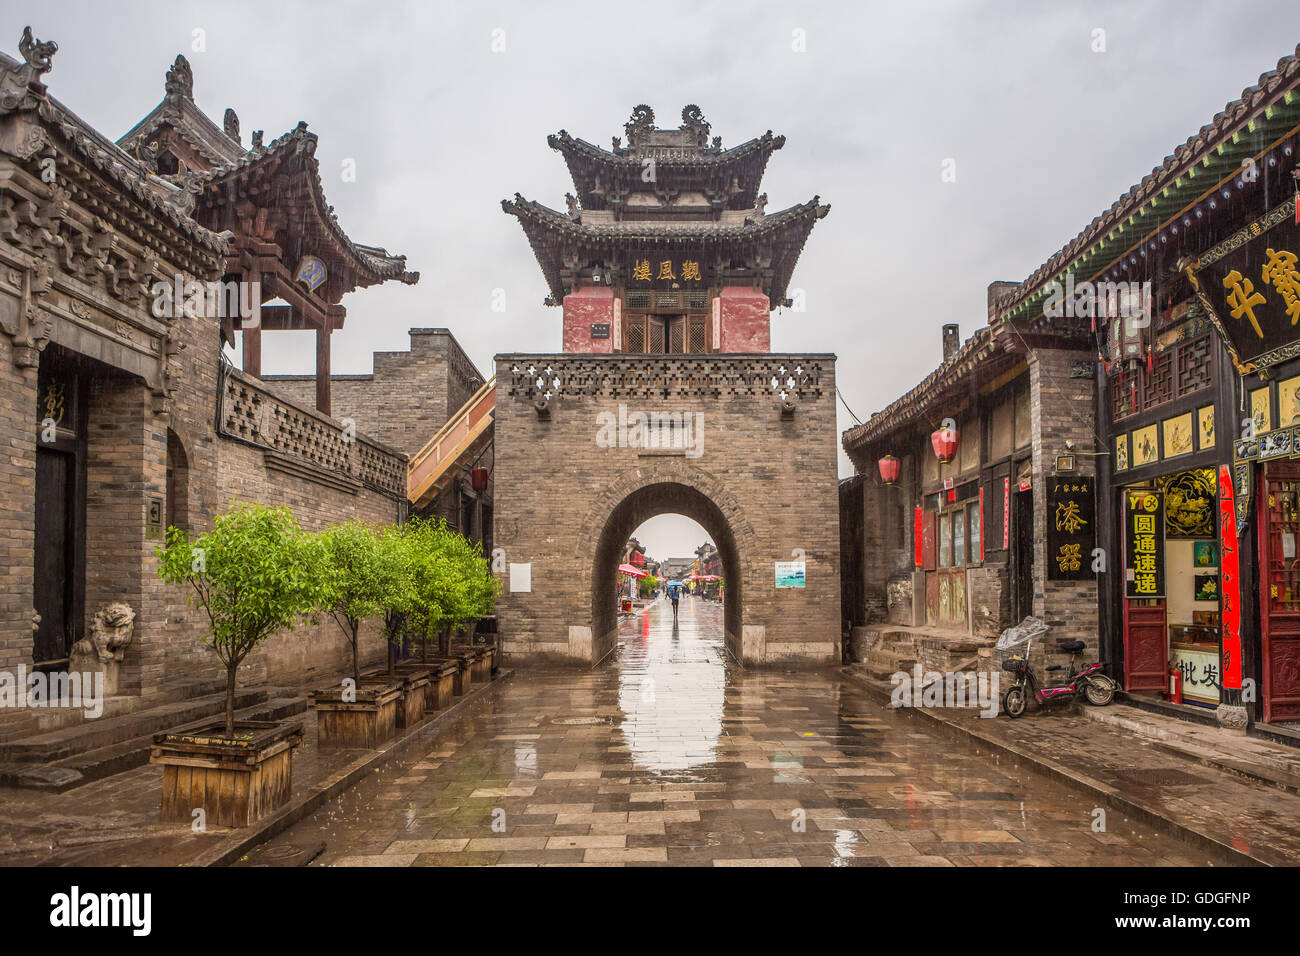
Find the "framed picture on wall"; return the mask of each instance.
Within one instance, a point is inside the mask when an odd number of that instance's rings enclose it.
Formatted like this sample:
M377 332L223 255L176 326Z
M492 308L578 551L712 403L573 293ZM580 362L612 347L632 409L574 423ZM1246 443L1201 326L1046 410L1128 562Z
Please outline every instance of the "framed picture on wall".
M1194 449L1194 436L1191 411L1165 420L1162 426L1163 440L1163 458L1172 458L1191 453Z
M1199 568L1218 568L1218 543L1213 541L1197 541L1194 545L1194 565Z
M1198 421L1198 450L1205 450L1215 446L1215 407L1211 405L1200 408L1197 413Z
M1194 574L1195 601L1217 601L1219 597L1219 576L1216 572L1211 574Z
M1158 441L1158 427L1155 423L1144 428L1136 430L1132 434L1132 454L1134 467L1140 467L1159 461L1160 453Z
M1256 434L1261 434L1267 432L1272 428L1271 399L1270 388L1267 386L1253 390L1250 394L1250 408Z
M1128 433L1115 437L1115 472L1127 470L1130 466L1129 449L1129 437Z
M1279 427L1285 427L1296 424L1300 424L1300 375L1278 382L1278 419Z

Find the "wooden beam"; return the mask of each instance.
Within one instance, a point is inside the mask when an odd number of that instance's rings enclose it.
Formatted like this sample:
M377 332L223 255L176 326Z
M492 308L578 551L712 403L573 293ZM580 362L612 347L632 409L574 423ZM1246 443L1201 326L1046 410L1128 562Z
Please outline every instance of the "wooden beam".
M262 372L261 328L242 328L243 342L243 371L260 379Z
M330 331L326 328L317 328L316 333L316 409L326 415L331 415L330 374Z

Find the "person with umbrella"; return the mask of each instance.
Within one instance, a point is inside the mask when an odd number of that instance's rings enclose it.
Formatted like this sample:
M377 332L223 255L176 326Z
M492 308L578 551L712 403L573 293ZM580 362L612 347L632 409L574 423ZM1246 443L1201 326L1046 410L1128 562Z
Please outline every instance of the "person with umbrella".
M674 619L678 614L678 606L682 585L680 581L675 580L669 582L667 586L667 592L672 604Z

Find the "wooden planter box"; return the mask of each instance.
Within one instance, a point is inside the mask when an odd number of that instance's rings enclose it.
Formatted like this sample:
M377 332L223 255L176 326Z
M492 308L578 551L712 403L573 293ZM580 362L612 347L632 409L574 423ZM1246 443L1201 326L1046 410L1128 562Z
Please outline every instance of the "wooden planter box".
M438 710L444 710L450 707L453 701L457 679L460 669L460 663L452 658L431 664L432 672L429 686L434 689L435 702L434 707Z
M312 705L317 714L318 748L324 750L359 748L375 748L396 734L399 707L403 704L402 680L371 679L363 678L356 690L356 701L344 702L342 687L332 687L315 690L312 694Z
M397 712L397 726L401 729L408 729L417 725L425 716L427 699L430 682L430 672L428 666L399 665L395 671L402 681L403 698Z
M491 662L490 653L487 648L479 646L464 648L464 655L470 659L470 666L472 677L472 683L476 685L489 683L491 679Z
M432 665L422 661L411 660L397 663L394 667L392 676L383 668L363 673L362 680L385 681L397 681L401 683L403 696L397 711L397 729L408 729L413 727L434 710L436 689L432 685Z
M207 826L245 827L254 823L287 802L291 795L291 758L293 749L301 744L304 732L301 722L236 721L234 740L224 737L224 718L154 735L149 762L163 765L163 791L159 821L192 824L195 809L203 809Z

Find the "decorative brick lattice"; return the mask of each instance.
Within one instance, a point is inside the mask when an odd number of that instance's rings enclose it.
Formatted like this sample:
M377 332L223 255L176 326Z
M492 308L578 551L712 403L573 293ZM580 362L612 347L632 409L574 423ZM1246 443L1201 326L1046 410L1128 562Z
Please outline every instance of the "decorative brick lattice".
M404 496L406 491L406 464L400 457L386 451L358 434L348 441L340 424L324 416L297 407L279 398L242 373L232 372L226 378L223 400L222 429L224 434L297 458L322 470L345 477L393 495Z
M823 357L783 356L779 358L672 358L617 356L610 357L588 356L570 358L559 356L521 358L511 364L507 394L517 399L598 397L651 399L690 396L761 396L809 401L822 397Z

